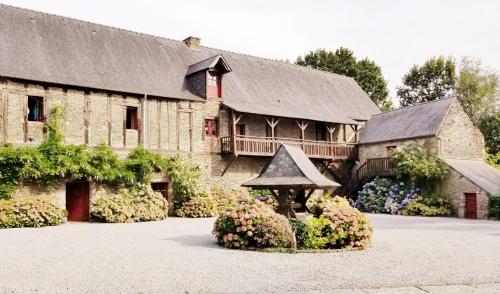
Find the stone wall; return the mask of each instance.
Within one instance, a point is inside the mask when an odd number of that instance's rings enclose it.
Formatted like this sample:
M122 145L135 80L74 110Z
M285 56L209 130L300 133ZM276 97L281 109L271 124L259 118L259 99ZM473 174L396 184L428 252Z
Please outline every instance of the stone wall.
M435 155L439 155L439 142L438 138L434 137L427 137L423 138L389 141L376 143L359 145L359 160L360 164L364 163L367 159L378 158L382 158L391 156L391 154L388 147L392 147L395 146L397 150L408 144L416 144L422 146L430 152Z
M487 218L488 214L488 197L485 191L463 176L451 168L447 179L441 183L439 190L441 194L449 199L452 209L453 215L461 218L465 217L465 193L476 193L477 197L477 217L481 219Z
M438 137L441 141L441 149L440 156L443 158L466 159L471 159L482 160L484 157L484 138L480 130L475 126L470 118L466 113L458 100L456 100L449 111L438 133Z

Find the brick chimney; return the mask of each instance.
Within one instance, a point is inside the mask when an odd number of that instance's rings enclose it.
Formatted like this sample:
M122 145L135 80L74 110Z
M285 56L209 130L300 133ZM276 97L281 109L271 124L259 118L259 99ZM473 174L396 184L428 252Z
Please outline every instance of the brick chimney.
M201 39L198 37L190 36L183 40L189 48L194 49L199 49L199 48L201 44Z

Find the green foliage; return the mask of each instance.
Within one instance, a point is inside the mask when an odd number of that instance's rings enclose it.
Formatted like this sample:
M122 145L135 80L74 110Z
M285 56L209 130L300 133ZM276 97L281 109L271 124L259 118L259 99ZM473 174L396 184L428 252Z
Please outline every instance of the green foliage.
M151 183L151 174L163 171L167 163L165 159L160 155L156 153L151 152L141 147L137 147L132 150L129 154L124 163L125 168L129 171L134 175L134 182L139 183Z
M480 118L479 123L479 127L484 135L486 148L488 148L488 153L496 156L500 151L500 112L496 112L496 113L484 116Z
M384 112L392 109L392 103L388 96L387 83L383 77L380 67L373 61L367 58L357 60L352 51L346 48L341 47L334 52L323 49L316 50L297 58L296 63L297 64L347 76L353 78L368 95Z
M489 149L490 148L486 148L486 162L491 165L498 169L500 169L500 152L498 152L494 154L490 154Z
M114 223L121 223L140 222L161 220L167 218L168 208L168 204L161 194L153 191L149 185L144 184L140 184L123 193L110 198L100 198L93 202L91 206L91 213L92 219L99 222Z
M276 213L267 205L257 200L247 197L243 197L238 199L236 203L228 207L216 220L213 231L218 243L227 248L243 249L252 248L296 248L296 243L294 234L291 225L285 217Z
M395 151L394 157L397 164L397 172L399 176L404 177L408 176L414 183L427 183L430 181L437 181L442 180L448 175L448 167L442 160L434 156L420 146L413 144L407 144L402 149Z
M419 196L412 200L408 205L402 213L406 215L435 216L447 216L451 215L451 207L448 200L444 198L437 196L431 195L433 196Z
M307 220L307 223L305 229L305 239L303 243L304 248L311 249L321 249L326 248L332 237L332 223L327 217L321 216L318 218L314 217Z
M397 93L401 106L407 106L414 105L419 103L431 101L442 98L450 94L454 91L456 78L455 69L455 63L453 59L440 56L428 59L422 66L414 65L410 70L403 78L403 85L397 88Z
M493 194L495 195L490 195L488 203L488 211L489 217L499 220L500 220L500 194Z
M35 197L27 197L17 201L11 200L0 200L0 228L31 227L38 227L58 225L62 223L63 211L53 202L46 199Z
M216 215L218 211L217 208L217 204L211 194L204 192L202 192L191 198L187 201L183 203L181 207L175 211L176 215L180 217L198 218L205 217L212 217Z
M497 73L491 70L485 69L481 64L480 60L465 57L462 61L459 72L456 89L456 93L459 97L466 111L476 123L480 121L482 117L495 115L496 107L500 99L500 90L499 85L500 81ZM497 148L495 152L499 152Z
M173 198L176 205L176 209L180 208L184 202L188 201L198 193L200 177L201 173L199 167L194 165L190 162L182 159L178 154L167 159L164 164L163 170L169 177L172 187Z
M290 219L289 221L293 231L295 235L297 246L299 248L303 248L306 240L307 236L306 230L307 224L299 220L295 219Z
M111 148L105 144L99 144L96 148L89 152L87 157L88 167L87 173L94 181L110 185L117 185L125 183L133 183L137 177L129 170L125 168L123 161L118 158L113 152Z

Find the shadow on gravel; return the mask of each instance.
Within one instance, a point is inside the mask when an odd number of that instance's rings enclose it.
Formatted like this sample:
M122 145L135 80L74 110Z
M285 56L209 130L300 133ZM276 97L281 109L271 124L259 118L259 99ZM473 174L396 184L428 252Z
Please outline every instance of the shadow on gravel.
M220 246L218 246L213 236L207 235L180 235L182 236L178 236L170 238L162 239L163 240L168 241L172 241L180 244L184 246L195 247L209 248L222 249Z

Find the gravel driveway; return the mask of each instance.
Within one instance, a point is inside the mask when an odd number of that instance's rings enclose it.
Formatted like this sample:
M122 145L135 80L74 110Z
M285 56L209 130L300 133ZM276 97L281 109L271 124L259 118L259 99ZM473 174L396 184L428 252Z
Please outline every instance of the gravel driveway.
M15 293L35 292L40 293L121 293L219 292L331 292L334 288L346 293L417 293L450 291L456 293L500 293L500 222L467 220L451 218L428 218L379 215L368 215L375 227L374 242L372 247L364 251L314 254L310 253L293 254L248 252L219 248L210 233L214 219L188 219L172 218L159 222L128 224L108 224L74 223L56 227L0 230L0 292ZM438 285L451 285L444 288Z

